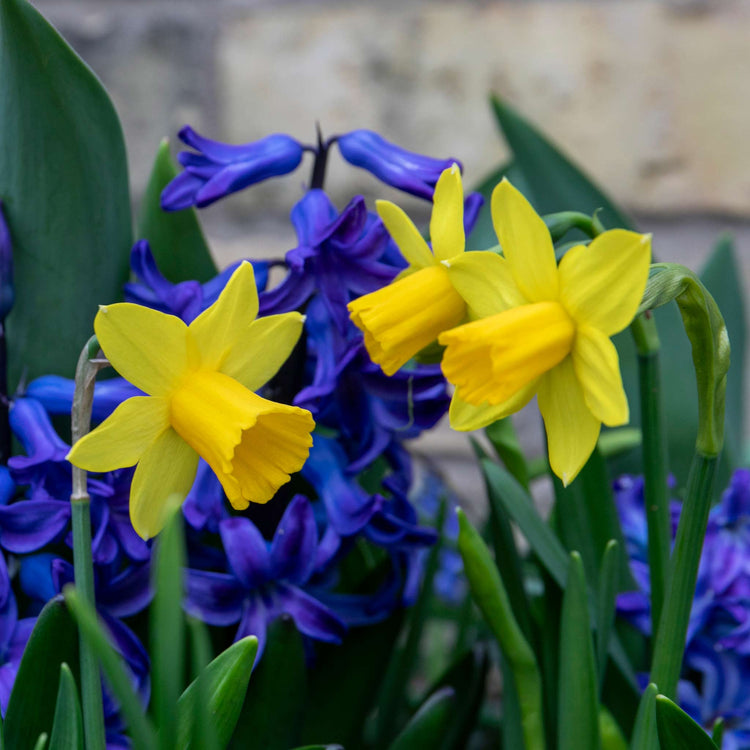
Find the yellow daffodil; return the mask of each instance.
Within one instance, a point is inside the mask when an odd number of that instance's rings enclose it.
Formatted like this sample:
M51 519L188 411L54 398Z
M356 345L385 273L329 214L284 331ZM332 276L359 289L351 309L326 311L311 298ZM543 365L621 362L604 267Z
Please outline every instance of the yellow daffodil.
M544 223L524 197L505 179L493 191L491 209L493 222L504 256L480 252L483 274L453 274L452 281L477 320L442 333L438 342L446 346L441 366L447 379L456 386L450 412L451 426L463 431L479 428L519 410L536 394L546 428L550 466L566 485L578 474L596 445L602 423L609 426L624 425L630 417L616 350L609 338L631 323L643 296L650 264L650 236L623 230L606 231L588 245L571 248L557 266L552 240Z
M139 305L123 303L100 307L94 325L99 344L115 370L149 396L134 397L124 402L97 428L76 443L68 457L72 464L89 471L102 472L138 464L133 478L130 502L130 518L137 533L145 539L156 535L163 526L167 499L175 493L184 498L194 481L200 455L216 473L233 507L243 510L250 502L265 503L305 462L312 442L313 418L308 411L264 399L254 392L270 379L287 358L302 332L303 317L294 312L257 319L258 301L252 265L244 262L234 273L218 300L188 326L181 319Z
M466 314L466 304L453 285L443 261L453 261L464 252L465 239L463 224L463 191L459 167L455 164L443 172L436 185L430 227L432 250L402 209L388 201L377 201L377 212L409 265L390 285L352 301L348 306L352 321L364 332L364 342L371 359L380 366L387 375L391 375L422 349L434 341L439 333L462 322Z

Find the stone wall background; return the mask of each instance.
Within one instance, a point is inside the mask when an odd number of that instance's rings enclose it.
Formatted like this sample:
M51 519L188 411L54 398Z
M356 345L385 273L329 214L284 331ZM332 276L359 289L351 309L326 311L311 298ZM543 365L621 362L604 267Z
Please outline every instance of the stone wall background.
M750 290L750 5L746 0L641 0L590 2L563 0L441 2L437 0L354 2L323 0L32 0L101 77L122 117L129 153L134 197L139 199L159 140L188 122L209 137L242 143L278 130L312 142L316 121L327 134L368 126L400 145L435 156L462 159L468 184L481 179L506 153L492 121L486 95L492 90L520 109L591 173L653 235L657 256L699 267L720 232L733 231L745 285ZM243 256L280 256L295 243L287 214L303 190L303 171L219 203L202 214L214 255L221 265ZM393 198L364 173L344 166L334 153L328 182L339 208L356 192ZM431 449L455 456L455 440L437 436ZM411 214L426 216L423 205L398 199Z

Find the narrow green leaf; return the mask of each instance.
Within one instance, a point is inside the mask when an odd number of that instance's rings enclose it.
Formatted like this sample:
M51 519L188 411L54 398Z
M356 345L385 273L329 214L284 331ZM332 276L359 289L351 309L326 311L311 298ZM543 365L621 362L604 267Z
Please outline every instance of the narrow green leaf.
M34 746L34 750L44 750L47 744L48 736L46 733L42 733L38 738Z
M661 750L684 750L688 748L692 750L716 750L717 747L705 730L677 705L665 696L657 695L655 700L656 706L656 722Z
M120 705L122 714L127 724L129 733L138 749L149 750L156 747L156 736L152 726L143 711L140 701L133 688L122 659L112 647L94 609L80 597L74 587L68 586L64 590L65 601L77 623L82 635L88 642L101 663L106 680Z
M307 745L303 747L294 748L294 750L344 750L342 745L337 745L324 744L326 745L318 744L313 745Z
M598 691L591 628L587 600L587 589L583 563L577 551L570 554L570 565L561 618L559 683L558 690L558 750L599 750Z
M599 729L601 740L601 750L628 750L628 744L619 726L612 715L605 706L600 706L599 713Z
M224 747L228 744L238 720L242 708L256 655L258 642L256 636L248 636L233 644L214 659L203 671L204 687L207 696L208 714L213 725L215 736L220 746ZM177 741L175 745L179 750L194 747L192 733L193 719L199 694L197 682L194 680L181 695L177 704Z
M209 711L209 699L206 669L211 660L211 650L208 629L202 622L191 617L188 621L188 626L190 634L192 662L192 673L195 684L197 706L193 716L193 727L191 735L195 742L196 746L202 750L221 750Z
M54 597L41 611L24 652L7 708L3 730L5 745L9 748L20 748L28 746L30 737L38 737L41 733L49 734L52 730L62 662L69 664L76 670L79 662L78 633L74 621L61 597Z
M524 488L529 489L529 473L524 454L519 441L511 417L494 422L485 429L485 434L490 441L496 453L508 470Z
M655 684L650 683L642 695L635 721L630 746L631 750L660 750L659 740L656 723L656 698L658 690Z
M596 600L596 620L597 624L596 641L596 650L599 694L601 694L606 669L610 638L615 618L618 573L620 564L620 546L615 540L611 540L605 549L600 570L599 581Z
M499 657L503 683L502 698L501 737L503 750L510 750L514 748L523 748L523 734L520 709L520 701L510 665L501 652Z
M72 377L79 347L90 336L97 305L119 300L126 275L132 235L126 154L121 126L111 102L97 78L47 22L26 0L1 0L0 5L0 126L4 147L0 151L0 195L12 234L15 267L16 303L8 319L10 382L12 389L25 368L28 379L49 371Z
M307 694L307 677L304 648L302 639L292 619L288 617L282 617L275 621L269 629L265 650L259 664L255 669L245 699L243 709L233 735L230 747L240 750L285 750L299 741L299 731Z
M187 280L207 281L217 274L217 270L202 231L196 211L192 208L175 212L166 212L161 209L160 198L163 189L180 171L170 155L168 139L163 139L159 146L150 177L141 202L137 225L137 238L148 240L157 265L166 278L175 283Z
M60 669L60 678L54 718L49 745L49 750L84 750L83 719L75 679L67 664L62 663Z
M177 718L174 710L184 685L185 623L182 608L183 586L183 571L185 563L185 553L181 511L172 512L156 542L153 583L155 594L150 610L150 650L153 666L153 683L155 714L157 718L160 748L170 750L174 749L177 726Z
M721 750L722 745L725 726L725 722L723 717L719 717L714 723L712 730L712 740L719 750Z
M418 748L434 748L438 745L451 720L455 701L455 694L453 689L448 686L439 690L426 700L402 731L390 745L390 750L414 750Z

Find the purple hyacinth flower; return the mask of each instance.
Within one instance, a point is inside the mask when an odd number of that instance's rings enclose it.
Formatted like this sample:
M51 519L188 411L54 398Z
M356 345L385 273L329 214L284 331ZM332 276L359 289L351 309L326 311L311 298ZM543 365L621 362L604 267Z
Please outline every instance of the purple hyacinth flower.
M8 468L4 466L0 466L0 506L6 505L14 496L17 490L16 484L13 480L10 472Z
M179 133L180 140L196 151L181 151L177 158L184 170L164 188L161 198L161 207L167 211L181 210L193 206L202 208L232 193L269 178L283 175L293 171L300 163L305 148L298 142L286 134L273 134L257 141L239 145L231 145L211 140L201 136L190 127L186 125Z
M241 261L232 264L207 282L203 284L193 280L175 284L167 280L158 268L147 240L139 240L131 250L130 266L137 281L124 284L124 295L126 301L145 306L176 316L189 324L202 312L215 302ZM266 261L251 260L255 274L255 283L259 292L264 290L268 280L269 269L273 263Z
M252 522L242 517L227 518L218 525L230 572L222 573L192 569L187 571L185 610L212 625L227 625L239 622L235 641L252 634L258 638L260 655L264 648L268 624L283 613L291 616L300 632L314 639L332 643L340 643L345 633L345 625L335 613L305 590L315 570L318 557L318 533L312 508L305 496L297 495L292 500L279 523L271 543L267 543Z
M433 196L435 184L443 171L458 162L454 159L438 159L417 154L397 146L371 130L359 129L336 138L342 157L352 165L365 169L386 184L416 196L430 200Z
M13 277L13 259L12 246L9 228L5 219L3 211L3 204L0 200L0 327L13 306L15 297Z

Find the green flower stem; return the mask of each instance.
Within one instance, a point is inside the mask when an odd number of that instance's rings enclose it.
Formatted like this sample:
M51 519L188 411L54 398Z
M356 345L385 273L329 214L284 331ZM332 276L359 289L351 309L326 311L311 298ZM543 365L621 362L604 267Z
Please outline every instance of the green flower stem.
M683 504L670 570L666 598L657 636L655 642L650 681L657 685L660 693L674 700L682 662L691 608L694 596L700 559L712 498L712 488L718 457L705 455L697 451L694 457L688 478L686 499Z
M71 495L75 584L82 598L95 607L94 576L91 542L90 499L87 490L87 472L74 466L72 470L72 491ZM99 663L87 640L81 635L80 640L81 692L85 740L87 750L104 750L106 745ZM107 365L107 361L95 358L99 348L96 338L92 337L87 343L80 355L76 371L75 388L71 418L73 444L89 432L95 380L98 370Z
M644 478L644 491L648 533L648 556L651 586L652 632L656 638L665 594L669 563L671 539L671 526L667 485L667 451L662 409L659 358L660 344L655 322L651 314L646 312L636 318L630 326L636 346L638 357L642 434L642 447Z

